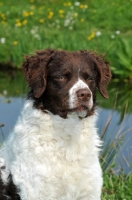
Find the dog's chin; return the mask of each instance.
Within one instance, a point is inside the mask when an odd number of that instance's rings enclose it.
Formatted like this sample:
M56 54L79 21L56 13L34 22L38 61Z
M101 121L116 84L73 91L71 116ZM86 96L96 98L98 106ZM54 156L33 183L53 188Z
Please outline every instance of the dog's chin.
M80 118L86 118L84 117L88 116L89 110L89 108L83 105L77 107L76 108L64 110L61 110L57 112L59 116L63 118L67 118L68 115L74 113L75 114Z
M75 111L76 112L78 117L83 118L84 118L88 115L88 111L89 111L87 107L85 106L80 106L76 108Z

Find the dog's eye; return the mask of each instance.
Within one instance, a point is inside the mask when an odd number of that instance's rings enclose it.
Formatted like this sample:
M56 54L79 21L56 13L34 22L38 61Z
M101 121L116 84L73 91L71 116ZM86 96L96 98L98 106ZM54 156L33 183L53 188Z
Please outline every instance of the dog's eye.
M93 81L94 80L93 76L89 75L88 73L84 73L83 76L83 77L85 80L86 81Z
M65 81L67 79L66 76L60 76L55 78L60 81Z
M88 77L87 80L91 80L92 82L93 78L92 77Z

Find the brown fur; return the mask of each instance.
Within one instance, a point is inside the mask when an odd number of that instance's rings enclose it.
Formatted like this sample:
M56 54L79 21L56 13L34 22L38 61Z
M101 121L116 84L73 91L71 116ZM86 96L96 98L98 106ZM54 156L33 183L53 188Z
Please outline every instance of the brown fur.
M93 94L94 106L96 103L96 88L98 88L100 92L103 97L108 98L107 86L111 78L111 74L109 64L105 59L103 55L96 55L98 54L86 50L74 52L71 52L63 50L56 50L49 49L45 50L37 51L35 55L27 56L25 61L22 66L24 72L29 85L32 91L29 93L29 97L35 99L34 104L37 108L39 108L43 110L47 109L51 111L55 114L59 114L59 110L58 105L62 107L63 112L65 118L66 116L66 111L68 106L67 103L66 95L70 87L70 83L67 81L59 81L57 82L55 77L60 77L65 75L68 81L72 76L74 77L71 84L77 80L74 79L78 76L77 75L79 67L83 71L85 71L85 75L81 74L83 80L86 81L84 76L91 76L93 80L90 80L90 77L88 83ZM63 100L61 102L59 96L63 96ZM62 87L63 89L61 94L60 90ZM59 93L59 95L55 94ZM53 81L54 78L54 83ZM50 101L50 106L49 104Z

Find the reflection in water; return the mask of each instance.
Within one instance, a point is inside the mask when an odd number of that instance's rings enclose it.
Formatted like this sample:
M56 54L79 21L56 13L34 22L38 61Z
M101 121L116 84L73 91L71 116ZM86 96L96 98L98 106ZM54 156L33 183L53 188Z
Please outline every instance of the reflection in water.
M99 108L99 114L98 127L100 135L102 135L103 132L108 120L111 116L111 120L105 135L105 137L103 137L104 142L103 146L105 150L106 149L109 150L108 146L115 143L118 153L117 161L115 170L118 172L123 169L127 173L131 171L132 169L132 122L132 114L126 114L122 123L119 123L121 117L121 113L117 111L114 111L110 109ZM123 141L120 146L120 143L122 138L123 138ZM113 146L113 150L115 148L114 144ZM103 155L105 152L103 153L102 151ZM108 155L111 156L113 155ZM119 149L118 147L119 145Z
M127 114L132 113L132 102L131 104L132 98L132 83L126 82L118 82L112 81L109 85L108 89L109 93L109 99L107 101L103 99L99 96L100 104L103 108L112 109L119 111L121 113L120 117L120 123L123 120L124 114L129 113Z
M17 97L8 98L0 97L0 125L4 125L5 126L1 127L0 141L3 141L3 139L6 138L13 128L19 115L25 101L25 98ZM4 135L4 138L3 137Z

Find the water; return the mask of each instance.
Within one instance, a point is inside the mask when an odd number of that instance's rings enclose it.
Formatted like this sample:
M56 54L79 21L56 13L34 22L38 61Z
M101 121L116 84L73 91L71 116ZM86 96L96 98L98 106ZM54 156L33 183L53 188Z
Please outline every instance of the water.
M0 125L5 125L1 127L0 141L3 142L4 139L6 138L13 128L17 120L18 116L19 116L25 101L25 98L19 97L9 97L11 98L0 97Z
M109 94L110 98L106 100L99 95L98 96L100 108L99 106L98 109L99 116L97 125L100 136L103 131L110 116L112 115L111 122L108 128L106 136L104 139L104 148L107 148L108 141L112 142L116 140L117 135L123 135L125 132L125 136L123 142L120 148L119 154L116 161L117 161L115 169L120 172L121 167L127 173L131 172L132 168L132 108L131 103L132 95L132 91L131 84L122 83L112 83L109 88ZM23 76L20 72L14 72L13 75L5 73L0 73L0 124L0 143L6 138L13 128L22 109L25 101L25 96L21 96L22 93L26 94L27 92L26 85ZM8 76L8 82L6 81Z
M101 134L110 116L112 116L110 124L107 131L106 138L104 138L104 149L107 144L108 140L112 142L116 140L116 138L120 138L119 137L124 135L123 143L122 144L119 149L119 154L117 158L115 170L116 170L118 174L122 169L126 172L124 173L128 173L132 171L132 114L126 114L123 121L120 124L121 113L117 111L113 111L110 109L99 108L99 118L97 126L98 126L99 132Z

